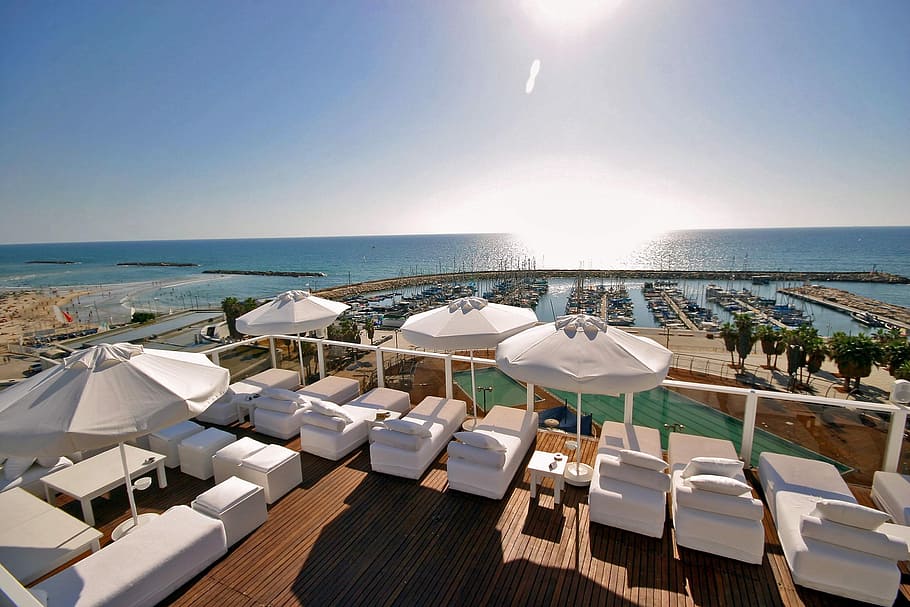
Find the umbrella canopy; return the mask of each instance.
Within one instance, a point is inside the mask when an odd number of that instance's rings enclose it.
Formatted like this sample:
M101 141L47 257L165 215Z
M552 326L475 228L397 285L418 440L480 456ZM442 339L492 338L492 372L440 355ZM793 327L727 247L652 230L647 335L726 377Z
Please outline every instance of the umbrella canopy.
M315 296L306 291L298 290L290 290L280 294L273 300L237 318L236 327L239 332L248 335L298 334L324 328L331 324L339 315L351 306Z
M534 311L530 309L491 303L481 297L465 297L453 301L443 306L409 317L401 327L402 334L410 342L418 346L441 350L465 350L493 348L503 340L536 324L538 320Z
M501 341L536 324L538 320L532 309L490 303L485 299L477 297L465 297L453 301L446 305L409 317L401 327L401 332L408 341L418 346L441 350L471 350L472 401L476 420L476 383L474 375L473 350L496 347Z
M617 328L608 326L606 322L596 317L581 314L560 317L554 322L531 328L504 341L497 347L496 360L500 369L514 379L577 393L578 443L574 473L582 483L588 472L581 471L580 456L581 393L613 395L643 391L659 386L668 373L672 352L652 340L632 335ZM567 467L567 481L571 478Z
M137 345L122 343L97 345L69 356L60 364L0 392L0 454L11 456L58 456L79 451L107 447L169 426L199 414L226 391L229 381L229 372L213 363L203 354L147 349Z

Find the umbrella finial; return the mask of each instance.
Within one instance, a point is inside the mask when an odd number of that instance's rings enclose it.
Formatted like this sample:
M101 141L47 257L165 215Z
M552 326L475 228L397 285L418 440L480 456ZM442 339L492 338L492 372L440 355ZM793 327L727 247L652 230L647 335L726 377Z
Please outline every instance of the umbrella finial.
M478 310L482 309L488 305L488 301L486 299L479 297L463 297L450 302L449 307L449 312L454 313L460 311L464 313L468 313L473 310Z
M557 330L564 331L569 337L573 337L579 330L583 331L589 339L594 339L599 332L607 332L609 326L603 319L585 314L572 315L562 316L556 319L555 324Z
M118 343L114 344L102 344L76 352L65 359L63 364L66 369L81 366L87 369L102 368L128 361L133 357L144 352L144 346L127 343Z

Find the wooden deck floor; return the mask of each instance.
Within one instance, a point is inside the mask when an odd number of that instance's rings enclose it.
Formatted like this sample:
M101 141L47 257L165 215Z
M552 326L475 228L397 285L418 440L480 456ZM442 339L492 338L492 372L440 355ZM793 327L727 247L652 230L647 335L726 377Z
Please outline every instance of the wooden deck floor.
M519 474L503 501L495 501L447 490L444 453L418 483L371 472L367 447L336 463L302 453L304 483L270 508L267 522L201 575L170 597L164 604L239 606L268 605L755 605L850 605L857 604L793 585L767 507L765 512L766 556L760 567L675 547L669 517L663 539L657 540L589 522L586 491L567 486L561 505L555 505L549 480L534 500L530 498L528 473ZM168 489L150 489L137 495L141 511L160 511L173 504L186 503L211 485L170 469ZM95 514L107 541L111 530L126 517L126 493L115 491L109 498L95 499ZM535 448L548 451L563 451L565 435L541 431ZM593 461L594 442L584 442L584 458ZM79 517L78 504L70 503L63 507ZM858 490L858 499L869 504L868 491ZM907 605L907 585L896 604ZM299 439L287 443L290 448L299 448ZM241 434L249 434L248 429L232 429Z

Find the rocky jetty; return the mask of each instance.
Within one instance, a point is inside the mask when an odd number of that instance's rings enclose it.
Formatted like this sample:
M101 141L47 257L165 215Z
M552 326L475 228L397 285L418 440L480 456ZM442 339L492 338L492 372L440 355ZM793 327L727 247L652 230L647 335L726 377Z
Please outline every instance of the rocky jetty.
M63 265L67 265L76 264L80 262L69 260L31 260L24 263L29 264L44 264Z
M198 267L199 264L194 263L172 262L121 262L116 264L119 266L129 266L152 267Z
M233 270L215 269L211 270L203 270L202 273L209 274L249 275L254 276L267 276L290 277L324 277L327 275L322 272L316 272L276 271Z

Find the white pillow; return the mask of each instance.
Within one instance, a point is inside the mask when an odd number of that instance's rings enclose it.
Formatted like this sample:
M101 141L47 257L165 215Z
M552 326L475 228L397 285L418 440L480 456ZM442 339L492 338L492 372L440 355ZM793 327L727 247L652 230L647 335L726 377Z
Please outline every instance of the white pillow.
M664 493L668 492L671 487L671 482L668 474L661 472L623 463L616 457L604 454L598 457L599 463L599 472L601 479L612 479L629 483Z
M354 421L348 414L343 407L332 402L315 399L316 400L310 399L311 410L324 415L332 417L340 417L350 424Z
M463 443L481 449L486 449L505 452L507 447L501 443L498 438L489 433L479 430L475 431L462 431L454 433L454 438Z
M36 461L37 458L33 457L9 457L5 463L4 468L4 475L5 479L11 481L21 477Z
M300 399L301 395L290 390L278 388L267 388L260 392L261 396L281 400L292 401L296 401Z
M286 414L294 414L301 406L295 401L275 399L263 396L255 400L256 408L273 411Z
M505 466L506 456L505 452L486 448L480 448L454 441L448 443L447 452L450 458L461 459L479 465L499 470Z
M312 410L308 410L302 415L301 419L302 425L308 425L317 427L336 432L341 432L348 423L343 418L332 416L327 416Z
M45 456L41 457L38 457L37 460L38 465L47 468L51 468L55 466L59 462L60 458L55 456Z
M697 489L728 495L742 495L748 493L751 498L751 489L749 485L734 478L723 476L704 474L692 476L686 479L687 484Z
M378 443L402 450L415 452L418 451L423 441L417 436L394 431L384 428L371 428L370 438L371 442Z
M838 500L822 499L816 502L815 509L811 512L812 516L857 528L870 530L875 529L890 519L890 514L854 503Z
M906 542L896 537L891 537L881 531L862 529L803 514L800 521L800 532L803 537L867 553L882 558L895 561L909 560L910 556Z
M405 419L390 419L385 421L385 425L388 430L400 433L412 435L426 438L432 436L427 424L417 422Z
M712 457L696 457L691 459L682 473L682 478L687 478L698 475L711 475L728 477L732 477L741 473L743 468L743 462L735 459Z
M659 472L665 471L667 464L663 459L643 452L633 450L623 449L620 452L620 461L623 463Z

